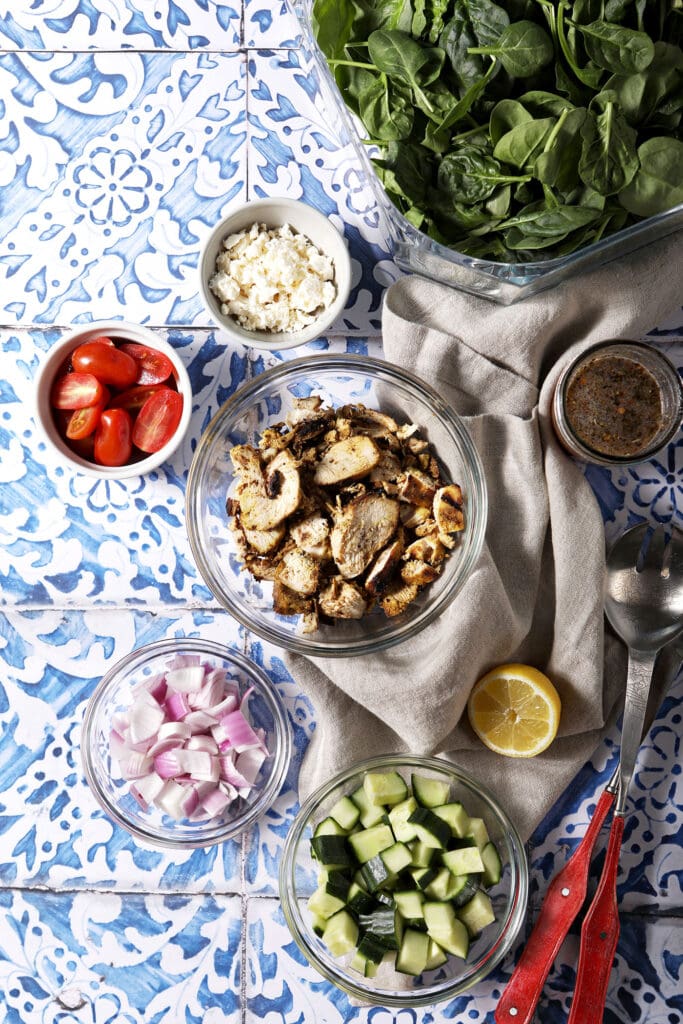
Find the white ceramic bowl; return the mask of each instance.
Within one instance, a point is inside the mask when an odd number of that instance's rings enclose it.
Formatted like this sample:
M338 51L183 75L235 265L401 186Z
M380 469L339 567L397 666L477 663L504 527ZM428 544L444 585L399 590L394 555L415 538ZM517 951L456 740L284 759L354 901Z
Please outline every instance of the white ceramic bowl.
M123 321L111 320L85 324L73 329L51 347L36 375L34 394L34 419L50 449L62 458L64 463L80 473L101 478L120 479L140 476L159 466L171 456L183 439L188 427L192 409L192 390L187 370L175 349L147 328ZM50 394L55 377L71 353L80 345L101 336L107 336L148 346L166 355L173 365L176 386L184 401L181 420L173 436L160 450L134 462L118 467L102 466L80 455L71 449L58 430L50 402Z
M351 286L351 262L345 240L338 230L326 216L307 204L296 200L275 198L250 201L234 207L213 229L204 243L199 262L200 293L211 318L235 343L273 351L282 350L304 344L320 336L337 320L346 306ZM236 319L221 313L221 302L210 289L209 282L216 269L216 260L225 238L231 234L250 228L255 223L265 224L266 228L276 228L288 224L294 230L306 236L322 253L330 258L334 264L336 293L335 299L312 324L299 331L289 332L250 331L239 325Z

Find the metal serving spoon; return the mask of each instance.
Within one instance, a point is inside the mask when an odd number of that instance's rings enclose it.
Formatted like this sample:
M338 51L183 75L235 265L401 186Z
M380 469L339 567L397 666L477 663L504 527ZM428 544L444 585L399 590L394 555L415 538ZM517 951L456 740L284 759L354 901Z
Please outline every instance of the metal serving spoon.
M590 861L595 841L619 790L619 796L600 885L583 925L579 969L569 1024L600 1023L619 930L615 891L616 872L624 822L624 807L640 742L654 664L658 651L683 630L683 532L671 527L668 534L643 523L622 535L609 552L605 582L605 610L611 624L630 649L619 766L600 798L583 840L549 886L540 914L495 1012L496 1024L529 1024L548 973L571 924L585 899Z

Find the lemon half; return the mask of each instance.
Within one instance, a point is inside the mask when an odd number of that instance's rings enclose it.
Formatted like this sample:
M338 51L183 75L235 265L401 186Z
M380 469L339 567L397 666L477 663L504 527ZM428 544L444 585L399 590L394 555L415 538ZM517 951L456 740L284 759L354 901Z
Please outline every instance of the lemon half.
M561 702L558 692L548 677L534 667L516 663L499 665L487 673L473 687L467 706L469 720L475 732L485 745L495 752L512 757L532 757L546 750L557 734L561 711Z

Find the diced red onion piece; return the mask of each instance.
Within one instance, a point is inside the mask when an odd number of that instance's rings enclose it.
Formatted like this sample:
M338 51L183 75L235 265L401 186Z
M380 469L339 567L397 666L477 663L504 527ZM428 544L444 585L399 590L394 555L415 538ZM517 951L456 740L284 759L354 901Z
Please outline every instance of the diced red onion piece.
M131 706L129 716L129 730L127 738L132 746L146 740L155 740L159 729L164 721L164 711L156 702L148 703L140 699Z
M176 721L184 720L190 711L190 706L186 694L181 692L172 692L167 698L164 705L166 713L169 719Z
M140 779L149 774L153 766L153 760L145 754L133 751L128 754L128 758L121 762L121 773L123 778L128 781L133 780Z
M266 756L261 748L251 748L239 754L236 759L235 766L236 770L243 776L248 786L253 786L255 783Z
M197 733L190 736L185 743L186 750L201 750L206 751L211 754L218 754L218 746L211 735L201 733Z
M204 809L210 817L215 817L223 813L231 802L231 797L219 788L216 787L202 799L202 805Z
M219 724L224 728L227 738L238 752L253 746L260 746L260 740L240 710L238 709L222 717Z
M181 748L177 747L159 754L153 759L154 770L163 780L174 778L182 773L186 770L184 766L181 762L181 757L183 753Z
M166 673L166 682L169 689L175 692L182 692L186 693L199 691L204 683L205 675L205 669L200 665L195 665L171 670Z
M186 788L176 782L175 780L169 779L165 783L159 794L155 797L153 802L158 808L177 820L183 818L183 804L186 794Z

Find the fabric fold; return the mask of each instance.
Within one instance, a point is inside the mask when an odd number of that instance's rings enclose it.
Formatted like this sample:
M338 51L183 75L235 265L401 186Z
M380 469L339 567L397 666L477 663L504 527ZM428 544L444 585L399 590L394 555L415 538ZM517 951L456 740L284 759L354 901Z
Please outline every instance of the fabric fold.
M419 635L381 654L347 659L312 659L288 655L290 671L314 704L318 724L301 770L299 789L302 797L333 773L367 756L397 751L444 755L471 771L499 795L524 836L528 836L594 749L605 727L618 711L626 661L620 644L605 640L602 594L605 551L604 530L599 507L581 468L560 447L552 427L550 410L554 385L565 362L594 341L617 337L639 339L682 301L678 258L683 237L680 233L509 308L417 277L404 277L388 289L382 320L384 357L426 380L464 417L484 466L489 498L486 544L475 569L452 605ZM560 691L563 707L559 736L547 752L530 761L504 758L485 749L470 729L464 709L473 683L489 668L507 661L524 661L545 670Z

